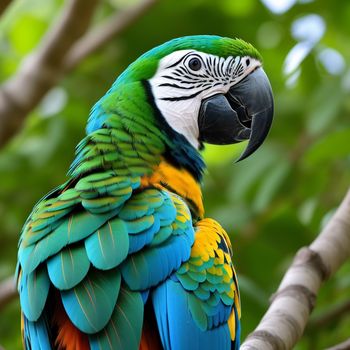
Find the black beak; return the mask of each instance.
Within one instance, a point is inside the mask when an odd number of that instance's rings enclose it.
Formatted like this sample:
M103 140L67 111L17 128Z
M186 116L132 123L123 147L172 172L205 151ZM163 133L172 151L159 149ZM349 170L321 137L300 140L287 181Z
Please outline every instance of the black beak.
M198 121L199 129L199 141L220 145L236 143L249 139L248 145L237 161L242 160L252 154L264 141L272 124L274 105L272 91L268 78L262 68L258 68L230 89L226 95L219 94L206 99L202 103L199 113Z

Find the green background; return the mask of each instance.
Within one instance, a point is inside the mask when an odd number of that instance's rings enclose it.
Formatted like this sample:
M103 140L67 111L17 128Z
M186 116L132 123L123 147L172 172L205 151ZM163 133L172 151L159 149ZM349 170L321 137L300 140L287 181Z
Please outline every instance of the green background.
M275 13L258 0L167 0L161 2L120 36L83 62L53 89L27 119L23 129L0 153L0 281L14 273L16 261L17 242L22 225L33 205L41 196L57 185L65 181L65 174L74 154L74 147L84 135L84 129L90 107L106 90L123 69L143 52L173 37L192 34L215 34L232 37L240 37L254 44L264 57L264 67L271 81L275 96L275 120L267 141L254 155L240 163L234 163L244 146L208 147L205 153L208 169L204 182L204 199L207 216L217 219L230 233L241 287L243 338L254 329L269 304L269 298L276 288L297 250L314 239L339 203L349 186L350 172L350 66L350 2L345 0L331 1L290 1L291 7L283 12ZM0 80L4 81L14 74L21 60L35 47L62 7L63 1L53 0L18 0L13 3L0 21ZM338 343L349 337L350 315L345 313L318 326L316 319L348 300L350 293L350 264L346 263L322 288L312 318L313 326L309 327L296 349L321 349ZM6 349L20 349L20 321L18 300L14 300L0 311L0 344ZM93 21L97 24L115 12L128 6L136 1L112 0L102 2ZM297 59L295 45L307 47L307 53L300 63ZM319 25L313 30L308 29L311 14L317 15ZM285 64L288 54L294 67Z

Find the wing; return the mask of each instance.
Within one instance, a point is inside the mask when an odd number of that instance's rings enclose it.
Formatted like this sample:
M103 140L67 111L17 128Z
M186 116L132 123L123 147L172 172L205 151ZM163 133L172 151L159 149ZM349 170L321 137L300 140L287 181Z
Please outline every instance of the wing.
M24 326L24 343L27 349L46 350L58 345L64 348L85 349L87 345L92 349L138 349L142 328L144 303L149 289L163 281L188 260L194 239L191 215L186 205L178 196L161 189L140 187L141 177L121 175L122 172L112 170L86 176L75 182L66 184L55 190L37 204L25 225L20 239L18 259L18 286Z
M168 350L219 349L239 349L240 327L240 303L237 279L233 267L231 257L231 247L229 239L226 233L218 223L210 219L203 219L197 223L194 243L189 261L185 262L175 274L154 290L152 298L161 339L164 348Z

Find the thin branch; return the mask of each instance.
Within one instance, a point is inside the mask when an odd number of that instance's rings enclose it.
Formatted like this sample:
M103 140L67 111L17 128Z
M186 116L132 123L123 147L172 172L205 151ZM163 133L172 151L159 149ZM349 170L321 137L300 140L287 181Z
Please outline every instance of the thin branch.
M3 14L12 1L13 0L1 0L0 3L0 17Z
M38 103L48 90L56 84L63 74L77 66L82 60L108 42L114 37L130 26L160 0L143 0L135 6L113 16L104 23L82 36L86 31L96 5L97 0L71 0L71 5L62 16L66 21L61 20L56 29L50 30L41 47L35 53L28 57L15 77L4 84L0 91L0 147L6 144L11 137L19 130L28 114Z
M25 59L19 69L16 75L3 84L0 90L0 147L4 145L17 131L21 126L27 114L33 109L48 90L55 85L59 78L61 77L63 61L66 53L79 38L86 32L98 1L99 0L70 0L64 8L59 18L51 27L36 50Z
M350 337L349 339L343 342L332 347L325 349L328 350L349 350L350 348Z
M0 310L11 301L15 298L17 297L17 291L15 285L15 280L13 276L11 276L4 280L0 283Z
M90 31L75 44L67 54L64 62L66 70L70 70L73 68L85 58L99 49L116 36L119 35L128 28L156 4L159 0L145 0L132 7L126 9L113 15L103 23Z
M286 273L277 291L272 299L272 303L255 331L249 335L240 350L282 350L291 349L301 337L308 320L309 316L315 305L316 297L322 283L336 272L339 268L350 256L350 191L349 191L334 215L320 234L310 246L302 248L297 254L292 264Z
M333 323L342 318L340 317L345 314L349 314L350 310L350 300L347 300L343 302L334 306L318 316L310 320L310 321L307 327L307 331L319 330L319 328L326 326L329 324Z

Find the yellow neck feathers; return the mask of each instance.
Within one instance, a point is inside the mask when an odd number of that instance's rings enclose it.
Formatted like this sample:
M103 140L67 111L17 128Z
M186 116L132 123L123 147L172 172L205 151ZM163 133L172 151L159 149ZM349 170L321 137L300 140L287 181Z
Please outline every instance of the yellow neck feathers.
M177 194L186 200L191 210L198 215L198 218L203 218L204 214L204 211L200 186L186 169L178 169L163 160L154 170L152 175L143 177L141 183L142 187L147 187L151 186L163 189L166 189Z

